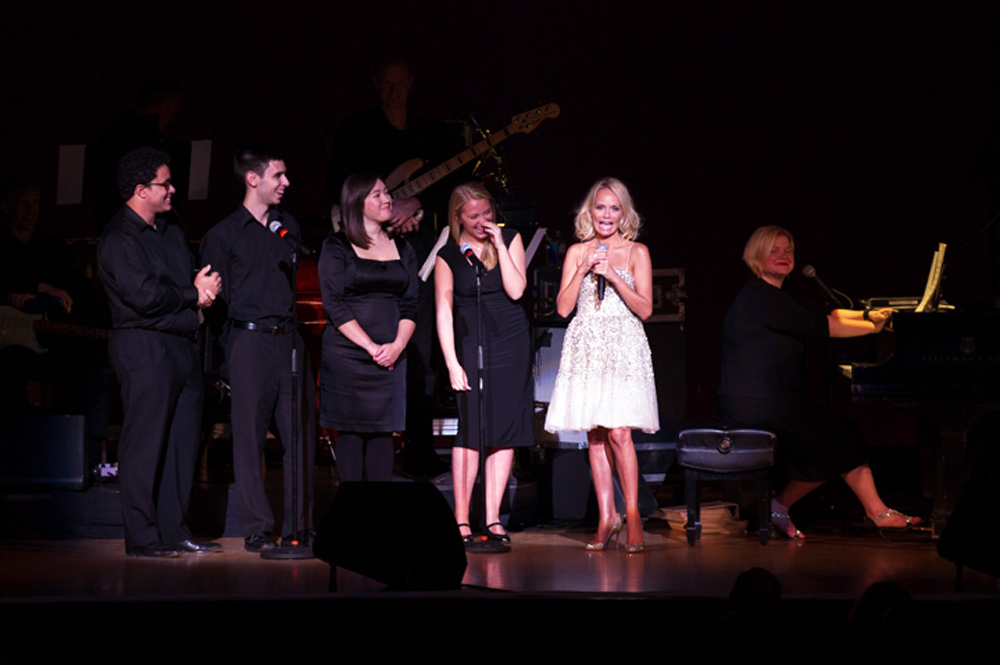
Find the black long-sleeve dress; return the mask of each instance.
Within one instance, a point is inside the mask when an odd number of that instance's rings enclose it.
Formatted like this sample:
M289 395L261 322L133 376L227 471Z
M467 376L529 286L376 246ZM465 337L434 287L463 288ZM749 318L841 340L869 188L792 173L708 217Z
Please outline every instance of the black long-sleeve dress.
M805 343L808 338L823 339L829 336L828 318L821 312L810 309L782 290L756 278L744 286L726 315L724 322L720 388L717 393L720 416L724 419L767 428L778 435L779 451L789 478L804 481L822 481L856 468L866 461L866 443L856 424L808 398L805 370Z

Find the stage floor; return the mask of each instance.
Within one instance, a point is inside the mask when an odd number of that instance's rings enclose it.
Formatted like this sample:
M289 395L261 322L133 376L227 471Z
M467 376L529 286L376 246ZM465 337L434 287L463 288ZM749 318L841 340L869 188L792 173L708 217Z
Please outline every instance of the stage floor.
M477 662L547 663L594 659L728 663L743 659L800 665L966 662L990 644L1000 612L1000 580L966 569L964 594L954 592L955 567L939 557L929 533L903 533L887 544L876 533L816 532L806 542L774 541L762 547L754 537L708 535L691 548L681 531L669 531L664 520L648 521L645 552L632 556L620 551L588 553L583 547L593 532L585 528L532 529L512 534L512 550L505 554L470 554L462 590L439 592L390 592L374 581L340 569L337 592L328 592L330 566L318 560L271 561L243 551L241 538L223 537L221 553L157 560L127 557L120 539L6 540L0 547L0 663L66 662L87 654L113 655L113 662L166 663L285 659L354 662L395 662L433 654L445 662L478 653ZM783 586L782 604L734 615L728 596L737 574L756 565L774 572ZM871 583L889 580L901 585L917 601L853 629L848 619L856 600ZM401 550L420 545L399 542Z
M726 535L705 535L697 546L688 546L682 531L670 530L662 519L646 521L646 552L627 556L622 550L591 553L583 549L593 531L582 528L534 528L511 534L513 545L508 554L469 554L464 583L466 588L520 593L646 594L663 597L682 596L727 597L737 574L756 565L773 572L781 581L785 597L836 596L856 597L872 583L886 580L895 581L917 597L953 596L956 567L939 557L930 536L925 531L891 535L888 543L873 532L814 532L804 541L773 540L762 547L755 538ZM330 567L320 560L270 561L244 551L241 538L219 538L223 552L156 561L126 556L120 539L10 540L0 542L0 594L5 602L65 599L162 599L266 597L323 594L328 590ZM966 568L964 597L1000 595L1000 580ZM382 590L382 585L342 569L338 573L338 594L366 594ZM420 545L399 542L401 550Z

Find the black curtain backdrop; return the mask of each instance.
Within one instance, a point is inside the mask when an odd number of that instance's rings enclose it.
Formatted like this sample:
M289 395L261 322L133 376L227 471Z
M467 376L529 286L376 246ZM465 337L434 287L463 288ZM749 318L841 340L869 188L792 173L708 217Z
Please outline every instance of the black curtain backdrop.
M167 134L178 139L214 139L210 199L176 205L196 237L239 204L242 190L228 167L236 143L269 142L285 149L291 182L285 206L300 219L324 216L326 155L341 117L375 104L371 65L385 50L403 50L414 64L411 111L442 119L472 113L497 130L517 113L554 100L563 111L532 134L509 138L504 148L518 196L535 201L543 224L569 232L574 208L596 178L613 174L627 183L646 222L643 240L650 245L655 267L684 267L688 278L688 384L693 416L709 413L718 373L719 326L732 297L749 274L739 259L745 239L759 224L780 223L797 234L799 267L812 263L827 283L856 297L919 293L937 242L949 242L950 268L946 294L954 303L987 303L995 292L995 236L982 230L1000 210L996 200L1000 125L1000 7L991 3L883 2L802 3L632 2L426 2L230 3L14 2L0 4L0 149L3 178L24 173L43 182L43 229L63 235L85 235L94 231L84 212L54 206L58 145L94 143L117 116L132 106L139 82L148 74L168 74L188 90L181 116Z

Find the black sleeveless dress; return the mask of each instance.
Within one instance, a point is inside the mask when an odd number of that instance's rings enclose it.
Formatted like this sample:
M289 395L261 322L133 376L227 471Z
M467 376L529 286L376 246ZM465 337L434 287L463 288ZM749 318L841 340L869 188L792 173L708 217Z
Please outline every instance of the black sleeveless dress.
M533 412L532 354L529 321L521 304L511 299L503 289L500 267L496 266L482 277L482 290L486 440L486 447L512 447L534 445ZM456 393L459 416L459 431L454 445L467 448L479 448L479 427L477 369L477 319L475 270L461 253L457 244L451 239L439 252L438 256L450 267L453 277L453 312L456 352L473 390ZM518 234L514 229L502 228L503 238L508 247Z

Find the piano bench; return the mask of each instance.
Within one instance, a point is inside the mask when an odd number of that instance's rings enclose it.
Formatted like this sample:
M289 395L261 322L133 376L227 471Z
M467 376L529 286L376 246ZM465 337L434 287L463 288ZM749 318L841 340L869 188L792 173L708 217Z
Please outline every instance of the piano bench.
M755 429L686 429L679 433L677 446L678 462L685 470L685 491L687 507L687 519L686 532L688 544L693 546L700 538L701 530L698 482L702 480L735 480L750 479L756 481L760 544L767 545L771 523L771 494L770 471L774 464L775 435L767 431Z

